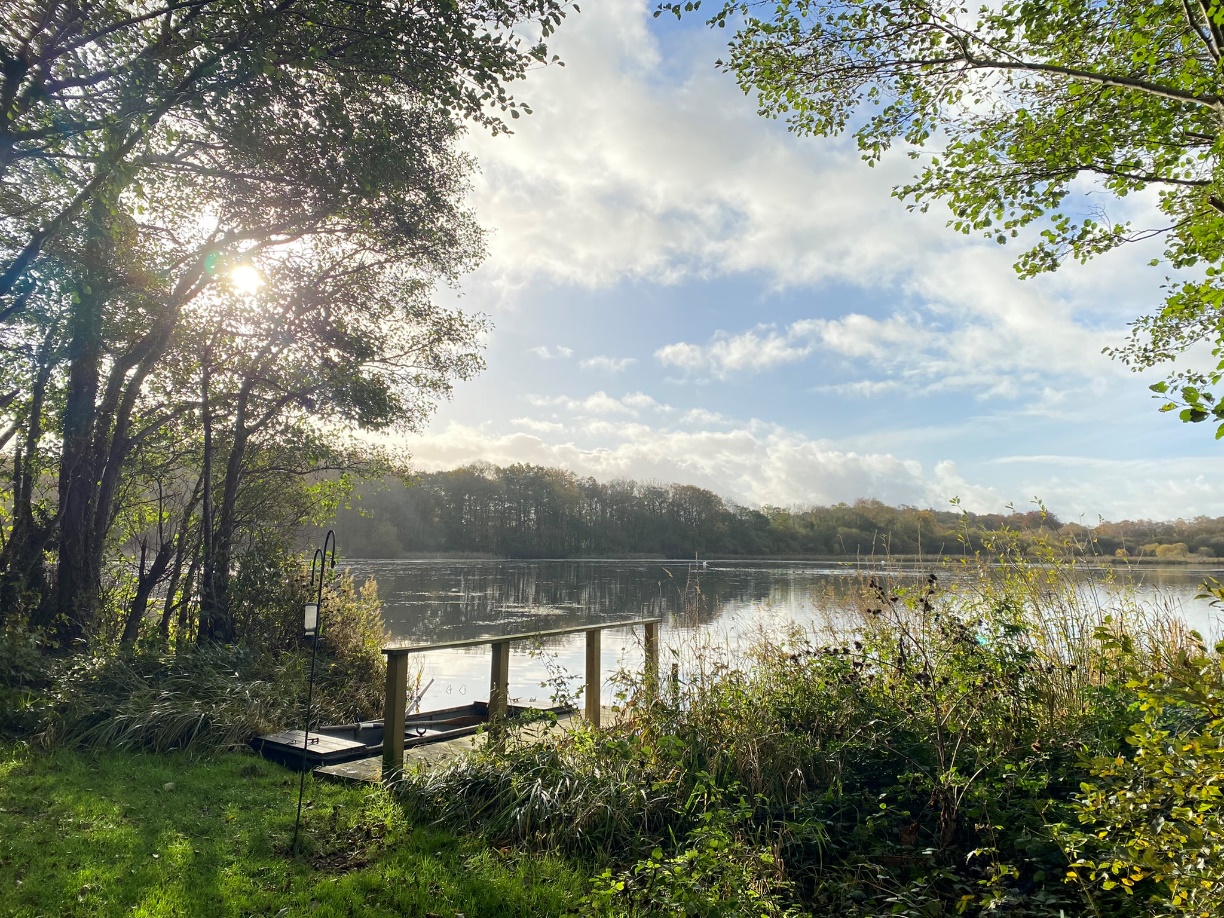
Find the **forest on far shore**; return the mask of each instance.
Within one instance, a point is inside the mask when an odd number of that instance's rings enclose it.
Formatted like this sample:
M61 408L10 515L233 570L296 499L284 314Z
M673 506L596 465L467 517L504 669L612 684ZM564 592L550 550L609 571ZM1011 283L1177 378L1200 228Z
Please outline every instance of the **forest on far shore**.
M742 507L698 486L617 479L605 483L560 469L523 464L501 467L479 462L448 471L421 474L409 487L397 479L361 483L334 521L349 557L398 558L427 553L470 553L515 558L550 558L640 555L675 557L734 555L757 556L891 556L954 554L980 549L984 535L1008 528L1030 538L1042 534L1102 557L1149 558L1175 561L1224 557L1224 517L1168 521L1066 522L1042 507L1002 514L974 514L952 506L945 510L890 506L873 499L815 507Z

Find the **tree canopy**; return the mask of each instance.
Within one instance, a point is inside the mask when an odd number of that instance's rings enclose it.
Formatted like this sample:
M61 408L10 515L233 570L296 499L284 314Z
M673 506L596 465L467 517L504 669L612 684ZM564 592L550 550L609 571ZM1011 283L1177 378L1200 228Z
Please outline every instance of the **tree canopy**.
M947 204L955 230L1028 245L1015 264L1023 276L1054 270L1068 259L1084 260L1138 239L1163 237L1165 266L1175 270L1163 305L1134 323L1130 340L1112 353L1136 368L1165 365L1170 378L1154 387L1186 421L1213 420L1224 438L1224 411L1217 388L1224 376L1224 168L1221 161L1224 105L1224 4L1216 0L1007 0L975 10L958 0L735 0L718 7L708 22L735 30L722 66L759 100L761 115L782 119L798 134L828 136L851 132L868 163L875 163L892 145L903 144L922 165L912 181L894 190L913 207L925 210L933 200ZM1082 194L1090 187L1120 198L1145 191L1153 196L1161 217L1148 226L1116 220ZM1192 345L1204 340L1215 346L1216 365L1183 368L1172 363ZM659 10L681 14L701 4L664 3Z
M525 109L507 88L548 57L544 42L566 12L563 0L365 0L361 2L209 0L19 0L0 9L0 405L0 448L10 469L11 514L0 529L0 618L20 612L66 641L89 638L101 599L103 557L130 536L177 560L157 574L198 592L202 634L228 637L226 585L239 543L251 544L251 530L238 527L243 492L291 472L304 482L316 466L343 467L345 432L417 426L449 386L478 370L477 340L483 321L434 304L431 291L474 265L482 253L480 232L463 204L471 164L454 143L469 123L500 132ZM151 574L142 549L138 581ZM369 459L367 450L348 450L352 462ZM143 535L122 526L154 526Z
M1021 511L976 514L957 507L939 510L906 506L893 507L876 500L807 507L741 507L700 486L619 479L603 482L559 469L523 464L500 467L481 463L419 475L410 488L395 480L358 484L354 499L333 518L353 557L394 558L427 553L473 553L521 558L551 558L644 555L678 558L734 556L928 557L987 551L988 534L1010 532L1024 548L1043 540L1044 547L1108 557L1186 560L1224 557L1224 518L1165 521L1065 522L1042 507Z

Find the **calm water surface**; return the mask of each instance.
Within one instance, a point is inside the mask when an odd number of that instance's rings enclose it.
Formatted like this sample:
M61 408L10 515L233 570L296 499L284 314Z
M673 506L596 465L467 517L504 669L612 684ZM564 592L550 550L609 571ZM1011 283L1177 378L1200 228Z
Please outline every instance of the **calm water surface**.
M416 643L440 642L620 620L662 617L663 666L699 641L734 649L758 633L795 624L805 628L827 627L839 599L859 577L880 575L898 582L917 582L933 570L943 580L957 577L955 567L910 565L869 566L850 563L733 561L349 561L346 566L359 581L377 580L386 626L395 638ZM547 678L570 675L575 686L583 667L583 638L581 634L550 639L535 649L526 643L511 645L510 697L526 703L548 703L552 690L540 687ZM489 648L479 647L436 651L421 656L424 684L433 680L423 707L438 708L488 698ZM1213 636L1221 631L1214 608L1194 597L1205 575L1224 579L1224 571L1189 570L1177 567L1145 570L1135 574L1139 599L1182 616L1191 626ZM605 678L621 666L637 670L641 664L641 636L628 628L603 633L602 647ZM1106 599L1098 583L1105 573L1084 571L1081 576L1084 594ZM615 688L604 683L602 698L607 705Z

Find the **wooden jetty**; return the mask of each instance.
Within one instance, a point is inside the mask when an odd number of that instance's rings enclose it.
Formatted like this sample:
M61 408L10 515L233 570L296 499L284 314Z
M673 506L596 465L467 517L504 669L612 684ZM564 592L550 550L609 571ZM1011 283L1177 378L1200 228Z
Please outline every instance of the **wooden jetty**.
M402 769L437 766L497 738L494 734L485 731L450 739L444 739L405 747ZM383 761L380 755L313 768L313 774L318 777L345 783L380 783L383 779ZM513 732L517 742L541 742L558 733L578 726L586 718L582 714L572 712L558 715L555 721L543 720L533 722ZM603 716L610 717L616 712L614 708L603 706L601 710Z
M642 626L645 655L644 675L648 686L656 686L658 679L659 618L649 618L425 644L399 643L382 648L387 660L382 754L315 769L318 775L340 780L373 782L393 780L402 772L406 764L439 762L472 748L472 742L483 742L502 733L507 716L510 654L511 644L539 641L544 638L585 633L585 681L583 717L590 723L598 727L607 708L601 707L601 635L604 630ZM405 746L409 656L431 651L485 645L491 648L489 708L487 733ZM527 727L522 737L527 741L536 741L547 736L550 724L543 722ZM564 727L574 715L561 715L556 722Z

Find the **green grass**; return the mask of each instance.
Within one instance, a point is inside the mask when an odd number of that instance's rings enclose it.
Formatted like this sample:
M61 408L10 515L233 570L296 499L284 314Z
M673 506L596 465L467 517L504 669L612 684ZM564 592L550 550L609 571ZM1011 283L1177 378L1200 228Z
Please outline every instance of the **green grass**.
M552 857L501 853L474 838L410 826L395 802L380 790L308 782L301 855L288 855L296 808L297 775L248 754L234 753L203 761L185 756L101 751L39 753L22 746L0 746L0 916L217 916L455 916L567 915L578 911L587 884L581 867Z

